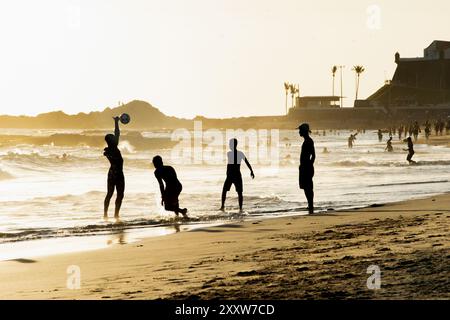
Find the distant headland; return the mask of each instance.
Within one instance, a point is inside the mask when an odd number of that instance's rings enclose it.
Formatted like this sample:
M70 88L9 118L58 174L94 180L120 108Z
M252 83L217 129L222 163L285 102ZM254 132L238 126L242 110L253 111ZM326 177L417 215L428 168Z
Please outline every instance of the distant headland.
M111 117L126 113L130 114L132 121L124 128L134 130L157 130L183 128L192 128L194 121L202 121L202 128L291 128L294 123L284 116L276 116L246 117L222 119L215 119L198 116L193 119L186 119L168 116L147 102L138 100L134 100L130 102L114 108L107 108L102 111L86 113L79 113L75 115L69 115L61 111L52 112L40 114L36 116L14 116L4 115L0 116L0 128L35 129L111 129Z

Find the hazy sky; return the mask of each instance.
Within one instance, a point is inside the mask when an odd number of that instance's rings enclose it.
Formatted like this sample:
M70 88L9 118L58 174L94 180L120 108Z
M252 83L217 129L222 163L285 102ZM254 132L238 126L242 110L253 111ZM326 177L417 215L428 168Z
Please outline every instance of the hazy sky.
M214 117L252 115L274 115L284 113L284 81L299 83L301 95L331 95L331 67L335 64L344 64L344 95L348 96L347 105L353 105L355 82L351 67L357 63L367 68L361 79L361 97L366 97L392 76L395 69L394 54L397 50L404 56L419 56L433 39L450 40L450 0L421 1L415 0L317 0L313 1L295 0L27 0L0 0L0 76L1 114L34 114L60 109L68 113L97 110L135 99L146 100L167 114L188 117L202 115Z

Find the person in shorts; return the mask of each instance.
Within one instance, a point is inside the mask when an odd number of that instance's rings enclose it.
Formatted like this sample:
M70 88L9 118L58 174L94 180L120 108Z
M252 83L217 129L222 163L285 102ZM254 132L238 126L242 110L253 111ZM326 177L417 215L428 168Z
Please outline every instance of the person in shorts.
M313 198L314 198L313 184L314 170L314 162L316 157L315 152L314 142L310 136L311 131L308 123L304 123L298 127L299 135L305 139L302 145L300 157L299 176L299 185L300 189L303 189L308 203L308 208L309 214L313 214L314 212Z
M238 200L240 213L244 212L243 211L243 184L242 177L240 169L241 162L244 161L249 169L252 179L256 178L255 177L252 168L244 153L238 150L237 149L238 140L234 138L229 140L229 146L230 150L227 154L227 166L226 179L223 186L222 194L221 211L225 211L225 202L227 193L230 189L233 184L238 195Z
M125 182L123 171L123 159L120 151L118 148L120 134L119 123L119 117L114 117L115 125L115 130L114 134L106 134L105 139L107 146L104 150L104 156L110 161L110 168L108 172L107 183L107 193L104 202L104 218L108 218L108 210L111 199L115 189L117 192L115 206L115 212L114 217L119 219L119 213L124 196Z

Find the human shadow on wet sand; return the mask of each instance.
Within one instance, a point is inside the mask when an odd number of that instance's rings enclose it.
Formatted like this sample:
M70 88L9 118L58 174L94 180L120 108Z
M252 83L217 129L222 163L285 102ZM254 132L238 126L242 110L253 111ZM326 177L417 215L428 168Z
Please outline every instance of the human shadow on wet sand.
M36 263L37 261L29 259L21 258L17 258L19 259L12 259L7 261L12 261L22 263Z

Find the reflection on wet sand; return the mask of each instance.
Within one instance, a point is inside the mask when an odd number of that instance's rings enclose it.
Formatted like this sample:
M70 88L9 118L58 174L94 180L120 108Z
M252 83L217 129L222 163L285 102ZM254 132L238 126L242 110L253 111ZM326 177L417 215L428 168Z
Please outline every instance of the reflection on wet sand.
M122 245L128 243L125 230L123 229L119 229L117 232L113 233L107 241L107 245L119 244Z

